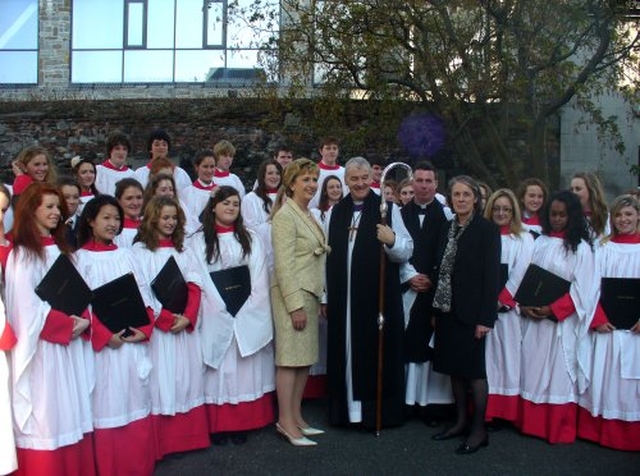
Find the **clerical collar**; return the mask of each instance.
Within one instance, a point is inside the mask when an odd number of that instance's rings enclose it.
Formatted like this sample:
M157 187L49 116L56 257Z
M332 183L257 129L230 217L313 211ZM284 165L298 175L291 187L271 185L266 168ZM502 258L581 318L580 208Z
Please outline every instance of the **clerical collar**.
M354 202L353 211L356 212L360 212L363 210L364 206L364 202Z
M205 190L209 191L213 189L216 185L213 181L209 184L203 183L200 179L196 179L193 183L193 186L198 189Z
M112 170L119 171L124 171L128 170L128 165L124 164L120 167L119 167L111 162L110 159L106 159L102 164L104 167Z
M418 203L414 198L413 202L416 207L417 207L419 215L420 214L425 214L427 209L434 203L435 199L435 198L431 200L431 202L424 204Z
M323 160L320 160L319 164L318 162L318 167L323 170L336 170L340 169L340 165L336 163L335 165L329 165L323 162Z
M215 230L218 234L235 232L235 224L232 225L227 227L222 225L215 224L214 227Z
M616 235L611 238L612 242L620 244L640 244L640 232L637 232L633 234Z
M216 168L214 172L214 176L217 177L222 178L227 177L231 174L230 173L228 170L224 171L217 168Z
M117 250L118 246L114 243L107 244L105 243L96 241L92 239L81 248L91 251L100 252Z

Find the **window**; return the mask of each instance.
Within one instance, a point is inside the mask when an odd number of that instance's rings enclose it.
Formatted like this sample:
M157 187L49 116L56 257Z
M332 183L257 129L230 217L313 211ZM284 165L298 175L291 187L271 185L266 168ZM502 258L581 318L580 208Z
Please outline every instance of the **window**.
M198 82L245 81L255 77L263 45L278 28L279 4L277 0L258 1L260 9L255 9L254 0L73 0L72 17L71 83L142 83L165 82Z
M0 4L0 83L7 84L37 84L38 48L38 0L3 0Z

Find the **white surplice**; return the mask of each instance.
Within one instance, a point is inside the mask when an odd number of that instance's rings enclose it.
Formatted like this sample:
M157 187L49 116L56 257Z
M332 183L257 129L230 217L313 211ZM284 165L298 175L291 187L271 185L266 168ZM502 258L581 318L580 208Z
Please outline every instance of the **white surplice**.
M522 344L521 389L520 394L523 398L536 404L545 403L554 404L577 403L579 391L587 387L589 375L589 357L588 330L595 311L599 282L594 253L586 242L581 242L576 252L566 251L563 245L563 239L544 235L535 240L533 256L531 262L563 278L571 283L569 292L575 307L575 312L562 321L555 323L549 320L532 320L525 326Z
M183 331L176 334L155 329L149 343L150 356L153 365L150 376L150 384L152 408L152 414L173 415L177 413L187 413L192 409L204 404L203 377L205 368L202 359L199 326L197 321L196 328L191 332ZM176 260L185 282L195 284L202 289L202 274L191 250L186 247L181 253L172 247L160 247L153 251L148 250L143 243L139 242L133 245L132 250L136 258L136 273L142 283L151 283L171 256ZM152 291L150 304L157 319L162 306Z
M15 438L18 448L40 450L52 450L79 442L84 434L92 431L91 393L94 386L93 353L89 343L80 338L72 339L68 345L53 343L40 338L47 317L52 307L36 295L34 290L60 254L59 248L54 244L44 247L44 261L26 253L23 248L17 247L9 255L6 272L6 293L7 315L18 341L11 354L12 394Z
M147 342L125 343L116 350L107 346L94 353L96 381L93 396L93 420L95 428L117 428L150 415L151 403L149 385L149 376L152 364L149 355L149 346ZM128 273L135 272L134 256L129 249L119 248L111 251L95 251L80 249L76 251L78 269L90 288L94 289ZM143 283L138 282L141 294L146 305L150 302L149 291ZM97 317L93 316L91 320L95 321Z
M591 333L592 345L592 361L591 382L587 391L580 396L579 404L594 416L631 422L640 422L640 336L627 330L616 330L610 333ZM606 242L596 253L598 265L602 277L640 278L640 244L633 244ZM640 309L637 315L640 319Z
M269 295L269 282L267 262L261 239L250 230L252 240L250 256L242 257L242 248L233 233L218 233L220 252L217 260L210 264L206 262L204 234L200 231L191 237L188 244L201 267L203 290L202 302L199 315L203 359L206 366L204 381L205 403L220 405L228 403L234 404L256 400L275 389L275 368L273 346L273 328ZM234 318L229 312L208 273L243 265L248 265L251 279L251 294Z

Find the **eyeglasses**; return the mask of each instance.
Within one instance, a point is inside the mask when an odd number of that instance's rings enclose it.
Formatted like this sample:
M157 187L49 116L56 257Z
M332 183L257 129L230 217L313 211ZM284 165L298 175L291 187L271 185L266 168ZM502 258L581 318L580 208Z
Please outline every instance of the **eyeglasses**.
M513 209L509 207L503 207L496 206L492 207L492 212L495 213L500 213L511 214L513 211Z

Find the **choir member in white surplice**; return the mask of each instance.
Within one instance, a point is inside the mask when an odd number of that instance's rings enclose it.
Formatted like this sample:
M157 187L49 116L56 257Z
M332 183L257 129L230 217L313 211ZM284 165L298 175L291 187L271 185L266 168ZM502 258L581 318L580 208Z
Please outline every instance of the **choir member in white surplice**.
M95 289L127 274L133 273L147 312L148 324L112 332L105 324L92 306L92 328L91 341L94 352L95 374L95 387L92 394L92 402L95 449L95 463L98 474L121 475L137 474L144 475L152 474L156 457L153 422L150 414L151 406L149 379L152 364L149 353L148 342L153 329L153 311L149 304L151 300L148 287L135 276L136 258L129 248L118 248L113 240L122 227L124 213L113 196L101 195L87 203L81 216L78 231L77 268L91 289Z
M60 192L50 184L34 183L23 192L17 206L13 231L14 248L8 258L6 272L6 293L7 315L18 340L11 353L11 386L14 417L14 430L18 461L18 475L46 474L51 475L94 475L94 446L91 415L91 393L94 387L93 356L88 339L89 320L84 317L69 315L45 302L36 294L35 289L61 254L70 255L70 249L64 238L64 200ZM0 452L4 453L9 448L1 447Z
M126 165L128 154L131 150L131 143L127 135L117 131L108 136L106 147L107 151L107 159L96 167L96 178L95 183L97 190L104 194L115 195L116 183L125 178L134 178L135 172Z
M614 329L606 317L598 321L599 325L592 334L592 344L590 384L586 392L580 396L579 405L578 436L618 450L640 451L640 366L640 320L630 330ZM603 278L640 278L640 205L634 197L627 195L616 198L611 207L611 228L614 232L595 253L600 273Z
M249 193L242 199L241 211L245 225L249 229L256 231L260 225L268 220L281 183L282 168L279 163L272 159L268 159L261 164L258 170L257 188Z
M518 419L518 407L520 388L521 360L521 346L523 322L517 311L515 302L513 298L530 263L534 244L533 235L524 229L521 220L520 210L515 196L511 190L499 189L489 197L484 213L485 217L500 227L501 239L501 288L497 304L498 316L492 332L487 336L486 347L486 359L487 377L489 389L486 414L486 420L499 419L514 422Z
M556 301L540 307L520 306L522 314L529 319L523 334L519 421L515 423L525 433L543 438L552 443L569 443L575 441L577 428L577 405L579 392L584 391L588 382L589 349L588 344L588 331L595 312L599 279L590 237L590 228L585 220L577 197L569 191L562 191L553 195L542 216L543 235L535 240L532 263L570 282L570 290Z
M247 431L263 427L275 421L274 405L275 373L273 345L273 327L269 297L269 281L267 261L262 243L258 236L244 227L240 213L240 198L236 189L228 186L219 186L205 207L202 217L202 229L190 238L188 245L194 252L203 274L203 295L200 318L203 356L206 367L204 378L204 392L210 432L214 433L213 444L224 444L229 436L234 444L243 444L247 439ZM208 274L247 265L250 279L249 297L233 315Z
M144 283L151 283L157 277L170 258L174 259L186 284L186 301L184 309L180 311L166 309L153 292L151 303L155 317L155 330L149 344L152 367L150 378L151 399L158 459L168 454L209 447L209 435L204 400L203 382L204 366L202 359L198 320L201 297L202 273L191 250L184 247L185 227L186 219L176 199L169 197L159 196L151 199L145 210L138 237L132 248L132 253L136 256L137 274Z

